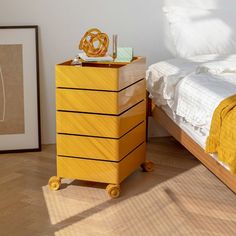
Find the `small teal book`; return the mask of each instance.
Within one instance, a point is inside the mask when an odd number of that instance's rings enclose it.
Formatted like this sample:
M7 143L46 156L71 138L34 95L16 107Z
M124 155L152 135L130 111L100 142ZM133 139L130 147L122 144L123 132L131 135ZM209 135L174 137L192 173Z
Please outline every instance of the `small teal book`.
M115 62L131 62L133 58L133 48L129 47L118 47L117 50L117 59L116 57Z

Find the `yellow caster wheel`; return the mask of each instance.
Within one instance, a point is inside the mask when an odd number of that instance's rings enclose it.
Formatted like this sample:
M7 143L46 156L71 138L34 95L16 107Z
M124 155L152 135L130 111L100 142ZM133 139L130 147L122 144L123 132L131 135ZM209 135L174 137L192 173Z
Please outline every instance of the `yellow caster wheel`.
M109 196L114 199L114 198L118 198L120 194L120 187L119 185L109 184L108 186L107 184L106 190Z
M150 161L146 161L141 165L141 169L142 168L144 172L152 172L154 169L154 163Z
M59 189L61 185L61 178L56 176L52 176L49 180L48 185L50 189L55 191Z

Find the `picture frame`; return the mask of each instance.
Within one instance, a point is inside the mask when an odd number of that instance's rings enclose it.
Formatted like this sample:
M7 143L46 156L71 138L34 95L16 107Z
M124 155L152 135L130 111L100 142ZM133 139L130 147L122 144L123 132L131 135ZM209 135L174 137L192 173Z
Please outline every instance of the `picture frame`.
M0 26L0 153L20 152L37 151L41 151L41 139L40 116L39 82L39 58L38 35L38 25L27 25L25 26Z

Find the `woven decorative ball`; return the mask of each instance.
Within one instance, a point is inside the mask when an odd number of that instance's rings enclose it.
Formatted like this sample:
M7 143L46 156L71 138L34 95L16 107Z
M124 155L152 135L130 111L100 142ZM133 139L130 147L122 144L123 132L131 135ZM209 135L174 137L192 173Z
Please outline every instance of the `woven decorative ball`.
M101 57L105 56L108 50L109 43L109 39L107 35L108 34L102 33L99 29L95 28L92 28L85 33L81 40L79 45L79 49L84 51L88 57Z

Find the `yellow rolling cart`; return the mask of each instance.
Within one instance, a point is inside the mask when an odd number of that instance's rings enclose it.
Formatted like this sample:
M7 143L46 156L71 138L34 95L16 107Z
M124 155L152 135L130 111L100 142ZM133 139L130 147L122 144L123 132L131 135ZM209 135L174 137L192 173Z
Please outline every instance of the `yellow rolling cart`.
M119 197L120 191L120 183L141 165L144 171L152 171L153 165L151 162L145 161L146 151L145 132L146 134L146 102L145 69L146 67L145 58L135 57L131 63L83 63L82 66L73 66L70 61L56 65L56 107L57 137L57 176L50 177L49 184L50 189L57 190L60 188L61 178L66 178L108 183L107 190L108 194L113 198Z

